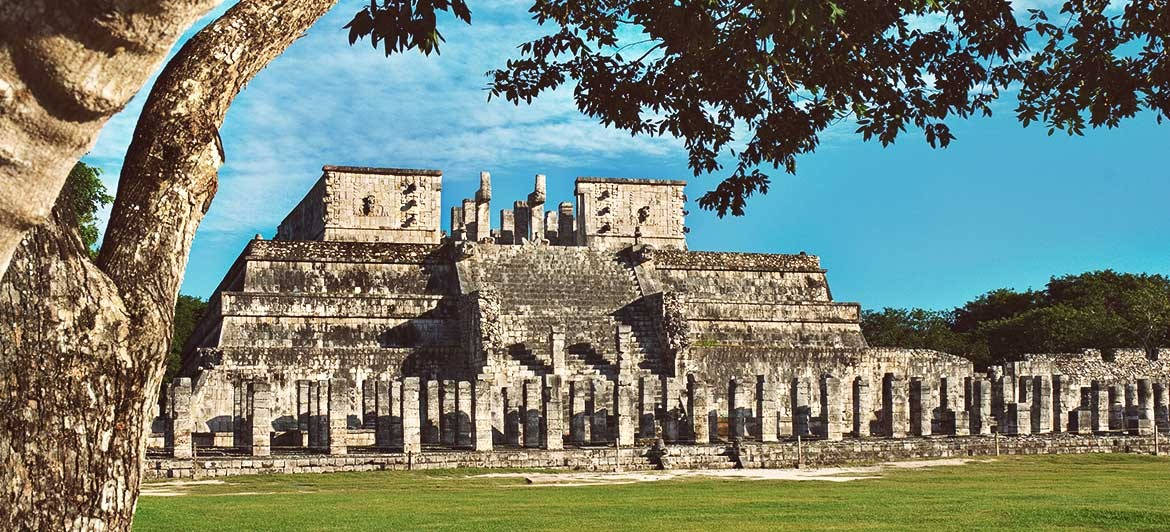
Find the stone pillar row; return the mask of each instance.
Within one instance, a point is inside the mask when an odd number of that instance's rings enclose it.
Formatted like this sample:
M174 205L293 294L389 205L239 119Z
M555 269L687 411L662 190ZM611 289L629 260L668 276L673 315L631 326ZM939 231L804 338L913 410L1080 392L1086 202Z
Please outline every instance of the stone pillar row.
M991 375L959 379L886 373L878 383L859 376L846 381L831 375L777 381L763 376L730 378L725 403L713 402L708 384L694 377L636 377L622 372L616 381L599 376L566 378L555 374L518 380L501 388L483 376L473 381L404 379L368 381L356 390L361 396L351 403L351 381L342 378L298 381L293 390L296 403L295 424L304 447L339 456L349 451L349 414L362 414L362 426L373 429L375 448L420 452L424 443L482 451L491 450L498 441L529 448L562 449L565 436L575 445L634 445L635 439L659 436L669 442L710 443L718 437L719 418L725 418L728 439L752 438L766 443L800 436L839 440L845 437L961 436L990 434L995 426L1004 434L1020 435L1059 432L1086 434L1120 431L1141 435L1170 430L1170 383L1143 378L1127 383L1094 380L1082 387L1059 375ZM268 381L239 381L232 398L236 447L247 447L253 456L271 455L275 401ZM193 457L192 381L181 377L172 383L168 395L171 424L168 443L177 459Z

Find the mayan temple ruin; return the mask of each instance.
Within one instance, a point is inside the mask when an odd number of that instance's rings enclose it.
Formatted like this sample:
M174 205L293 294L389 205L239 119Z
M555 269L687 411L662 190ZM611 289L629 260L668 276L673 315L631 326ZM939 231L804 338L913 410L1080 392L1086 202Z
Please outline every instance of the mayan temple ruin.
M324 166L322 177L277 228L274 239L251 239L210 299L207 313L187 344L181 374L167 387L153 428L151 474L168 476L453 466L658 467L776 467L903 456L941 456L1011 452L1090 452L1144 444L1156 430L1169 430L1170 351L1114 350L1042 355L977 372L967 359L937 351L870 347L861 332L859 304L835 301L817 255L692 251L687 248L683 181L578 177L574 203L546 204L545 176L537 175L532 193L515 202L493 198L489 173L481 174L479 190L450 211L450 235L441 230L441 171Z

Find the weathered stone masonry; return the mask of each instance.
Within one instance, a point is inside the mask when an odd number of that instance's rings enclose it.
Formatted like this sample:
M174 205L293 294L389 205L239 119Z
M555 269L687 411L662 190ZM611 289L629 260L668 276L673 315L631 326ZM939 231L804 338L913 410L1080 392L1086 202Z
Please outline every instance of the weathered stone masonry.
M490 174L482 173L478 193L451 211L452 235L439 231L441 171L326 166L321 179L281 224L275 240L251 240L220 284L187 348L181 375L169 388L154 445L174 455L157 471L185 471L179 461L207 455L386 455L385 459L285 461L297 470L353 465L392 469L403 464L574 465L597 463L599 446L628 450L632 467L654 457L643 453L655 439L694 446L689 464L717 466L728 449L751 449L757 459L738 455L735 460L766 465L787 463L790 442L811 440L829 456L881 454L884 445L827 447L832 442L882 442L889 438L974 438L958 447L977 449L988 433L1083 438L1107 433L1145 436L1170 429L1170 374L1163 353L1126 351L1029 356L1024 361L978 373L962 358L935 351L868 347L859 327L860 306L834 301L817 256L687 251L685 239L683 182L580 177L574 204L547 205L544 176L537 176L532 194L493 217ZM938 454L933 445L894 447ZM464 458L424 458L453 452ZM1064 440L1051 449L1076 448Z

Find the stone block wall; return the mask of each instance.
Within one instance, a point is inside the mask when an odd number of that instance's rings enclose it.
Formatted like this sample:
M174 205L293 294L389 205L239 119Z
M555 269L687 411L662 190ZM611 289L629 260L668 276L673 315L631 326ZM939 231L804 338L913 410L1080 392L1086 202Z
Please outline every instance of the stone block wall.
M618 250L635 244L647 244L664 249L686 249L684 212L686 199L684 191L685 181L581 177L576 180L575 194L577 201L576 228L578 245L602 249Z

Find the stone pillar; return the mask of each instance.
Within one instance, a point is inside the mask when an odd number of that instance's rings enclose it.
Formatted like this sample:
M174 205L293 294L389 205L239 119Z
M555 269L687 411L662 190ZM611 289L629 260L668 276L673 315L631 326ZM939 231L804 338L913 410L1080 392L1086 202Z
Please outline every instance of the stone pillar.
M492 384L482 377L474 381L474 387L472 391L473 401L474 430L473 447L475 451L489 451L493 449Z
M559 245L558 220L558 211L554 210L550 210L545 213L544 227L545 231L544 235L551 245Z
M1032 409L1031 414L1033 434L1043 434L1052 432L1052 414L1053 410L1052 383L1049 376L1037 375L1033 377Z
M1165 382L1154 383L1156 428L1162 431L1170 431L1170 386Z
M793 386L790 380L778 376L776 386L777 406L778 438L786 438L794 436L794 407Z
M748 405L746 403L746 394L745 385L742 378L736 377L729 380L728 397L729 427L729 437L731 441L742 440L746 435L746 419L750 417Z
M516 237L515 238L513 210L503 209L500 212L500 227L499 240L501 244L511 244L515 243Z
M711 442L710 431L708 426L709 392L705 384L698 380L692 375L688 375L688 412L691 425L691 434L696 444L707 444Z
M309 382L304 380L297 380L297 426L300 437L300 444L303 448L308 446L308 438L310 418L310 405Z
M538 241L544 238L545 233L544 220L544 205L546 201L546 177L542 174L535 175L535 182L534 191L529 194L527 205L529 209L529 240Z
M456 382L457 393L456 398L455 425L456 435L456 445L460 447L473 447L473 407L472 384L470 381L461 381Z
M1093 432L1104 432L1109 430L1110 407L1108 387L1104 381L1098 380L1092 380L1090 390L1091 398L1091 423Z
M657 403L656 398L656 393L655 378L642 376L639 380L639 429L638 433L640 438L651 438L655 437L655 412Z
M1125 421L1125 409L1124 404L1125 390L1124 386L1117 384L1109 385L1109 430L1122 430L1126 429Z
M1155 410L1153 389L1151 380L1147 378L1138 379L1137 385L1138 407L1137 434L1142 435L1152 435L1155 428Z
M567 376L569 373L566 360L566 336L564 332L555 330L551 330L549 336L549 345L552 363L553 373L559 376Z
M504 438L506 443L511 445L524 446L524 421L525 417L524 406L524 385L523 380L517 380L510 383L510 386L501 391L503 407L505 412L504 417Z
M466 198L462 200L462 208L461 210L463 218L464 234L464 239L472 242L476 241L477 232L475 226L476 210L474 198Z
M583 445L591 440L591 416L587 406L591 404L590 398L592 391L590 382L582 379L577 379L570 382L570 441L576 445Z
M909 428L909 409L910 405L908 384L905 378L897 374L887 373L883 381L883 420L886 436L892 438L903 438L907 435Z
M440 435L440 440L443 445L452 446L456 445L457 432L457 382L449 379L445 379L440 382L440 413L439 417Z
M533 377L524 380L524 396L523 417L524 431L523 446L530 448L539 448L541 444L541 428L542 388L539 378Z
M592 409L590 417L592 424L591 430L592 444L606 445L610 439L609 427L608 423L613 395L612 383L604 378L594 378L592 382Z
M329 381L323 379L316 382L316 405L315 426L316 442L315 447L322 450L328 450L329 442L330 422L329 415L330 407Z
M977 400L973 402L978 406L978 414L976 418L978 424L978 428L973 428L972 432L982 435L991 434L991 429L995 422L995 416L993 415L992 404L993 389L992 382L988 379L978 379L975 383Z
M392 395L389 381L378 380L374 382L375 394L375 446L380 449L386 449L393 446L392 433Z
M249 417L251 424L250 430L251 436L251 451L253 456L269 456L271 452L272 410L272 397L270 384L266 382L254 382L250 384L252 398L250 402L251 410Z
M478 241L491 236L490 223L491 178L490 173L485 171L480 173L480 186L476 193L475 200L476 215L475 228L476 234L474 239L469 238L469 240Z
M670 442L681 440L681 433L678 421L683 417L681 395L679 388L680 383L677 379L663 376L661 380L662 408L664 413L663 426L663 440Z
M529 239L530 229L530 213L527 204L523 201L516 201L513 208L514 226L514 244L520 244Z
M799 377L795 377L792 381L791 390L792 388L791 396L793 399L793 436L799 436L806 437L810 435L810 429L811 407L809 400L808 392L803 379Z
M840 391L840 380L830 375L826 375L821 378L820 387L822 417L821 422L822 437L832 441L838 441L843 439L844 421L842 395Z
M1012 378L1005 376L1000 376L997 381L993 381L995 385L993 392L993 411L996 417L1000 432L1007 432L1009 427L1015 422L1014 415L1009 413L1010 407L1015 401L1015 387Z
M1071 397L1073 393L1068 380L1064 375L1058 374L1051 375L1052 399L1053 403L1051 407L1052 431L1056 433L1063 433L1069 430L1068 425L1071 421L1070 414L1076 406L1072 404L1073 398Z
M870 421L872 416L873 406L873 397L871 387L867 379L860 376L854 379L853 388L853 425L852 430L854 437L861 438L867 437L871 435Z
M954 422L950 434L957 436L966 436L971 434L971 418L973 394L973 381L968 377L960 378L949 375L946 379L947 399L946 408Z
M756 411L759 417L756 436L759 441L766 442L773 442L778 441L777 419L778 419L775 395L775 386L774 382L769 381L766 375L758 375L756 379Z
M419 382L423 388L419 391L423 403L420 407L421 413L421 435L423 443L436 444L441 442L440 429L442 411L440 397L441 382L434 379Z
M561 202L558 207L558 226L559 244L566 246L576 245L576 236L574 220L574 208L572 203L568 202Z
M911 426L913 435L926 437L933 435L932 426L933 410L936 403L937 389L929 378L913 377L910 383L910 398L911 402L910 409L912 418Z
M463 208L460 206L453 206L450 211L450 222L452 239L457 240L466 240L467 235L465 225Z
M192 402L192 383L190 378L184 377L175 379L171 385L172 414L171 425L171 442L173 457L177 459L192 459L194 452L192 436L194 424L191 412Z
M547 375L543 378L545 382L543 403L544 433L542 440L544 449L553 450L563 450L564 424L562 401L562 377L558 375Z
M342 455L347 454L348 422L349 406L349 381L342 378L336 378L329 381L328 447L330 455Z
M1137 382L1129 382L1124 385L1125 393L1124 413L1125 419L1125 429L1134 434L1137 434L1138 424L1138 417L1137 386Z
M422 449L421 433L420 392L420 382L418 377L408 377L402 380L402 391L400 404L400 416L402 420L403 453L420 453Z
M614 396L614 413L616 425L616 441L619 446L631 446L634 442L636 428L639 418L639 412L636 408L636 383L630 375L619 374Z
M373 429L376 427L376 384L374 379L370 378L366 378L361 381L361 397L362 411L361 424L362 428Z

